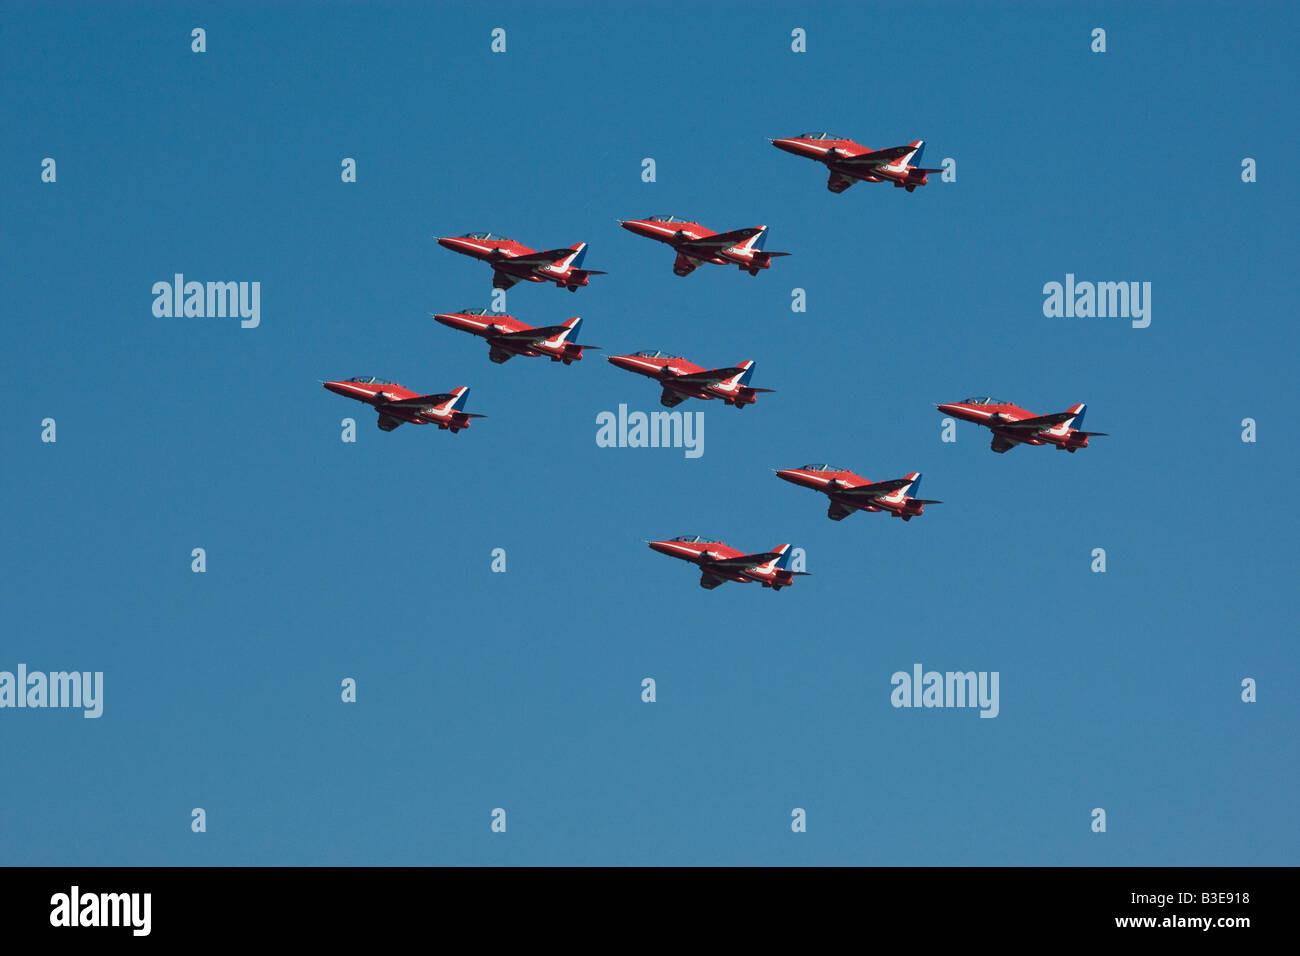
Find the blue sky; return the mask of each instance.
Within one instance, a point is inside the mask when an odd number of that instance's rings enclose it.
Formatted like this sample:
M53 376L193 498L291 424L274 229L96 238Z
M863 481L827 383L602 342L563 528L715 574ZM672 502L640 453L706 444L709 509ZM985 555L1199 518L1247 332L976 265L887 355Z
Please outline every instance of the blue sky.
M4 5L5 424L0 669L104 671L104 714L0 709L0 864L1295 864L1297 857L1296 552L1294 402L1295 7L1214 4L918 5L902 16L858 4L702 6L669 18L654 4L94 6ZM589 241L588 267L609 271L575 295L531 284L511 290L509 312L538 326L582 314L585 339L613 353L660 347L712 367L755 358L755 384L778 389L744 412L704 403L706 453L596 447L597 413L659 407L654 386L591 355L573 368L519 359L493 366L482 342L435 324L427 314L490 303L489 269L437 247L431 236L492 229L541 249ZM768 141L821 128L879 147L925 138L927 163L955 158L958 177L911 193L866 183L832 196L821 167L771 148ZM997 395L1044 413L1088 402L1088 428L1110 433L1076 456L1030 447L995 456L973 425L943 444L934 402ZM764 222L785 258L757 278L713 266L676 278L669 249L623 232L613 220L657 213L697 218L718 231ZM740 584L703 592L692 569L647 550L641 539L702 531L754 552L788 540L806 549L810 576L779 594ZM770 473L823 460L881 479L919 470L938 505L908 524L868 513L828 522L824 500ZM428 393L470 384L469 409L491 416L460 435L409 426L383 435L369 410L321 390L317 380L377 373ZM151 286L178 271L192 279L260 281L262 325L153 316ZM1000 715L890 707L891 673L925 668L1000 672ZM1152 323L1043 317L1041 288L1065 277L1152 282ZM342 157L357 159L358 182L339 182ZM344 676L358 680L358 703L339 701ZM1241 182L1242 158L1258 160L1258 183ZM191 808L207 810L207 833L190 832ZM207 29L207 53L189 51L194 26ZM192 548L207 549L207 573L190 572ZM507 833L489 832L494 807L508 811ZM357 443L339 441L345 416L358 420ZM1240 701L1244 677L1258 680L1258 703ZM42 158L56 158L57 183L40 182ZM1090 832L1092 808L1106 808L1107 833ZM1094 547L1107 549L1107 573L1089 571ZM807 810L807 833L790 832L793 807ZM793 28L806 29L808 53L790 52ZM1088 50L1096 26L1107 29L1107 53ZM507 573L489 572L495 547L507 549ZM642 677L657 680L657 702L640 701ZM1240 441L1244 417L1257 419L1258 442ZM488 50L496 26L508 31L504 55ZM807 290L807 313L790 311L794 287ZM57 443L40 442L45 417L57 420Z

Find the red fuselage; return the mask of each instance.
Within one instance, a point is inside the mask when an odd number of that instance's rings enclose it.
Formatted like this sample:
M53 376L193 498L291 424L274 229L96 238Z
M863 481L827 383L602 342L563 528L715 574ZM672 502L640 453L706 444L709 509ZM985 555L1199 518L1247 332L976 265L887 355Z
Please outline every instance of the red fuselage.
M379 414L378 427L389 432L403 423L422 425L433 424L444 430L448 429L454 433L469 426L471 418L483 416L464 413L459 407L468 391L467 387L461 386L446 394L421 395L398 384L367 376L350 379L323 382L323 387L337 394L371 405Z
M1102 434L1082 431L1070 426L1074 416L1081 416L1084 406L1080 403L1057 417L1067 419L1060 422L1045 421L1038 427L1016 424L1035 421L1039 416L1014 404L990 398L980 398L951 403L938 404L936 408L945 415L989 428L994 436L994 451L1007 451L1013 444L1052 445L1061 450L1072 452L1089 445L1089 435Z
M873 482L851 471L824 465L805 466L800 468L777 470L776 474L785 481L826 494L831 501L829 516L836 521L855 510L871 512L887 512L906 521L923 513L925 501L909 496L907 492L920 477L919 473L912 473L905 478L890 482Z
M634 234L669 244L677 253L673 271L680 276L686 276L702 263L721 265L733 264L743 271L756 275L759 270L770 268L772 258L785 253L768 253L761 248L761 240L767 227L761 225L719 234L697 222L671 217L619 220L621 226Z
M471 233L462 236L437 238L438 244L452 251L487 262L494 270L494 287L509 288L518 281L549 282L572 291L588 284L590 275L603 273L581 268L586 249L585 242L569 248L539 252L514 240L487 233Z
M793 583L794 573L778 566L775 553L748 555L721 542L698 540L700 536L688 535L680 538L647 542L650 548L660 553L698 565L702 571L701 586L712 588L725 581L742 583L757 582L768 588L780 589ZM787 549L789 545L780 545L778 550Z
M651 350L634 354L610 356L608 361L618 367L657 380L663 387L662 404L672 407L686 398L709 400L717 398L739 409L756 401L758 389L749 387L746 380L753 366L748 360L733 368L713 370L707 370L683 358Z
M467 309L460 312L435 314L433 318L443 325L487 339L490 347L489 357L499 365L513 356L539 357L546 356L554 362L561 362L567 365L582 359L584 346L568 340L576 333L580 320L575 316L562 326L537 328L506 314L491 312L485 309Z
M853 157L863 157L878 152L850 139L829 137L825 134L804 135L771 140L772 145L791 154L820 162L825 165L831 174L827 185L831 192L841 193L856 181L874 182L892 182L896 187L905 188L910 192L927 182L928 170L914 166L902 159L877 165L850 162Z

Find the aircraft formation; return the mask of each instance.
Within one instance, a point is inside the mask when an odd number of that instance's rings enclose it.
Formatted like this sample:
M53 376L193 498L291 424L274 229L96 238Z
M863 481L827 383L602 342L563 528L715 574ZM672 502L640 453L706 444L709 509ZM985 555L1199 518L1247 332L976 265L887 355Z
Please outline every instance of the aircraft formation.
M876 150L822 131L769 141L778 149L825 165L828 171L827 189L838 195L857 182L888 182L911 193L939 169L921 167L924 141ZM704 264L734 266L755 276L789 253L765 250L766 224L717 233L698 222L669 215L615 221L628 232L669 245L675 253L672 271L682 278ZM521 281L547 283L575 292L604 271L584 268L587 242L539 252L512 239L488 232L434 238L445 249L486 262L492 268L494 289L508 289ZM688 399L719 400L740 410L773 390L750 385L756 363L748 359L731 366L709 369L658 349L608 356L610 365L654 380L661 387L660 404L671 409ZM1082 430L1086 406L1080 402L1059 413L1037 415L1012 403L985 396L935 405L942 414L990 429L992 451L1002 454L1019 445L1050 446L1071 453L1088 446L1090 438L1106 434ZM916 471L901 478L872 481L847 469L825 464L807 464L774 472L784 481L826 495L829 520L840 521L858 511L887 513L906 522L940 501L918 497L922 474ZM489 360L500 365L516 357L544 357L567 366L582 359L585 350L601 348L577 341L583 320L575 316L556 326L534 327L510 315L480 308L431 315L440 324L487 340ZM807 572L791 570L792 547L786 542L767 552L747 554L715 539L691 534L646 542L653 551L699 566L701 587L711 590L726 582L753 583L779 591ZM378 414L377 426L388 433L403 424L431 424L455 434L483 416L465 411L469 387L459 386L446 393L423 394L371 375L321 382L328 391L371 405Z

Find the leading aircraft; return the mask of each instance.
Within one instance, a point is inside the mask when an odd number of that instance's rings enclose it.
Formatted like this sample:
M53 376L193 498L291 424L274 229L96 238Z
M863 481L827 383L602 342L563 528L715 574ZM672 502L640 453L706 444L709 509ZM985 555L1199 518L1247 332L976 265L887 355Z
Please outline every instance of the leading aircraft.
M918 140L902 146L873 150L854 141L823 132L807 132L795 137L771 140L772 145L787 152L823 163L829 170L828 189L834 193L841 193L858 181L877 182L888 181L912 193L918 185L926 185L928 173L939 173L941 169L920 167L925 141Z
M915 497L919 493L921 473L911 473L903 478L873 482L846 469L826 464L807 464L798 468L775 471L779 477L791 483L825 493L830 500L828 518L838 521L858 510L873 512L885 511L906 521L923 513L924 505L943 502Z
M554 362L563 362L566 366L582 359L584 349L600 349L595 345L577 344L576 339L583 319L574 317L557 326L533 327L507 314L491 312L483 307L452 313L433 314L433 318L441 324L485 338L489 345L489 357L492 362L500 364L517 355L530 357L547 356Z
M378 413L377 425L382 431L390 432L404 423L419 424L435 424L440 429L456 433L463 428L468 428L471 419L487 417L462 411L470 388L462 385L445 394L421 395L398 384L371 376L360 376L349 379L322 382L323 387L333 392L374 406Z
M727 581L746 583L753 581L778 591L783 587L793 584L795 575L806 575L807 572L790 571L788 567L792 554L790 544L781 544L769 552L747 555L719 541L696 535L684 535L677 538L648 542L649 547L657 552L697 564L701 570L700 587L712 590Z
M702 262L722 265L733 264L756 277L761 269L770 268L772 258L790 255L783 252L768 252L763 249L767 234L767 226L761 225L718 234L697 222L670 216L652 216L645 219L618 220L620 225L633 233L669 244L677 254L672 269L677 276L685 276L693 272Z
M486 231L454 237L435 238L444 248L488 262L494 270L493 283L494 288L508 289L521 280L533 282L552 282L575 293L579 287L587 285L591 275L607 274L599 270L582 269L587 247L587 243L578 243L566 249L557 249L539 252L510 239Z
M752 360L747 360L734 367L707 370L684 359L658 350L646 350L627 355L610 356L607 360L615 366L658 380L663 386L660 402L663 406L673 408L689 397L707 400L717 398L739 409L756 402L758 393L775 391L771 389L750 387L749 383L755 364Z
M942 413L989 428L993 434L991 448L994 452L1004 453L1019 444L1038 445L1051 445L1071 453L1088 446L1090 437L1107 435L1104 433L1081 430L1086 409L1084 403L1076 404L1064 412L1038 416L1009 402L990 397L971 397L955 403L937 404L936 408Z

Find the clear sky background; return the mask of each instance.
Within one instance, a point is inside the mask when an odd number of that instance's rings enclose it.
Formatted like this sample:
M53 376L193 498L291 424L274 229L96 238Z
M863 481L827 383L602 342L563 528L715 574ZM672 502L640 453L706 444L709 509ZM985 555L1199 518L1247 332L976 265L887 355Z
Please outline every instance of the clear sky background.
M701 5L667 14L661 4L338 5L3 5L4 559L0 669L104 671L104 712L0 710L0 864L1295 864L1298 850L1295 448L1296 6L1289 4ZM589 241L587 267L609 271L576 294L528 283L509 292L509 312L538 326L582 314L585 340L604 347L570 368L525 358L491 365L485 343L433 323L428 313L490 304L489 268L438 247L431 236L492 229L539 249ZM705 402L705 453L596 447L600 411L659 408L655 385L607 365L603 355L660 347L712 368L755 358L754 384L778 390L743 412ZM824 169L767 143L820 128L881 148L924 137L929 166L954 157L959 178L911 193L866 183L832 196ZM973 425L944 445L935 402L994 394L1043 414L1087 401L1089 428L1110 434L1075 456L1031 447L996 456ZM793 253L757 278L711 265L678 279L669 248L625 233L614 220L671 212L722 230L769 223L768 249ZM880 480L920 469L936 506L908 524L876 514L829 522L825 499L774 477L772 470L825 460ZM732 583L706 593L693 570L642 543L691 531L755 552L788 540L806 549L810 576L780 593ZM491 416L458 435L412 426L381 434L371 410L322 390L319 379L381 375L427 393L470 384L469 410ZM261 281L261 324L153 317L151 286L179 272L191 279ZM1001 715L890 707L891 673L925 669L999 671ZM1152 282L1152 322L1044 318L1042 285L1065 278ZM340 702L342 678L358 680L358 703ZM207 53L190 52L191 28L207 29ZM340 182L342 157L357 159L358 182ZM1258 183L1241 182L1242 158L1258 160ZM43 418L57 419L57 444L39 441ZM207 549L207 573L190 572L192 548ZM1092 808L1106 808L1108 832L1090 832ZM358 442L339 441L345 416L357 418ZM506 834L489 832L494 807L508 811ZM1258 680L1258 703L1240 701L1244 677ZM507 549L507 573L489 571L494 547ZM657 680L657 703L641 702L641 678ZM39 181L45 156L57 159L57 183ZM193 807L207 810L207 833L190 832ZM1240 441L1244 417L1258 420L1258 442ZM1107 53L1089 52L1096 26L1107 29ZM496 26L507 29L507 53L488 49ZM793 28L807 30L807 53L790 52ZM1107 573L1089 571L1095 547L1107 549ZM807 833L790 832L794 807L807 810ZM807 290L807 313L790 311L794 287Z

